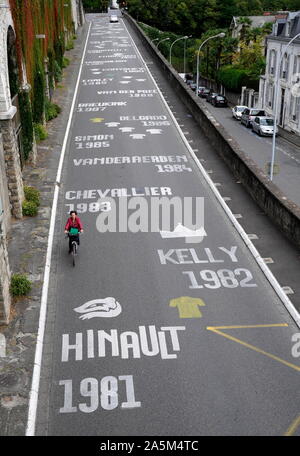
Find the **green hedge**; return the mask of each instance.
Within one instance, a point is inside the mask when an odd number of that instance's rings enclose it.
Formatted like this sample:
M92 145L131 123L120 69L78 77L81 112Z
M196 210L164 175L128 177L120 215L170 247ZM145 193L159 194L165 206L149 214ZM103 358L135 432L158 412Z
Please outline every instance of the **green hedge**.
M30 292L32 287L31 283L24 274L14 274L11 278L11 280L10 291L13 296L22 296L26 295Z
M27 201L30 201L36 204L36 206L39 206L40 204L40 192L36 188L29 186L24 186L24 191L25 197Z
M248 88L252 88L258 91L259 83L259 79L253 75L248 71L230 66L220 68L217 74L217 79L225 88L234 92L240 92L242 87L245 86Z
M47 122L55 118L60 114L61 110L61 109L57 104L53 103L52 103L48 100L46 100L45 107L45 112L46 120Z
M35 123L33 124L34 128L35 138L37 142L44 140L48 137L48 135L47 131L43 125L44 124L35 124Z
M24 216L28 216L31 217L36 216L38 212L38 208L36 204L32 201L27 201L25 200L22 205L22 211Z

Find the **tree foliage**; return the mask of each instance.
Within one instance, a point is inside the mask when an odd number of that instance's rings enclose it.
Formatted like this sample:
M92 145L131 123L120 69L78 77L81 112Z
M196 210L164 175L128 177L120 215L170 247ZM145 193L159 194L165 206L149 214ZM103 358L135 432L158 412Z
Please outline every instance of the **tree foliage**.
M289 10L291 11L299 9L299 0L127 0L128 10L131 15L138 20L149 24L162 30L169 30L179 35L192 34L195 36L200 36L207 30L211 28L225 28L229 26L233 16L263 15L264 11L275 12L279 10Z
M106 12L110 3L109 0L83 0L83 6L86 12Z

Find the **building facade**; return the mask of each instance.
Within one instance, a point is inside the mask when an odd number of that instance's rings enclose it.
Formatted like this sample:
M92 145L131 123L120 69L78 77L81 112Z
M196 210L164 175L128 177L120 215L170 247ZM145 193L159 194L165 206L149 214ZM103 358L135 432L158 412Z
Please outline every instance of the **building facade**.
M278 122L279 126L288 131L300 136L300 11L292 13L289 13L286 19L279 19L273 26L272 34L267 37L266 71L264 76L260 78L259 101L260 107L264 108L268 115L274 116L276 104L275 102L276 86L277 88L277 95L276 100L277 104ZM295 37L299 34L299 37Z
M84 17L84 12L82 2L81 0L71 0L72 13L72 17L74 26L74 31L76 32L78 28L79 27L83 26L85 20Z

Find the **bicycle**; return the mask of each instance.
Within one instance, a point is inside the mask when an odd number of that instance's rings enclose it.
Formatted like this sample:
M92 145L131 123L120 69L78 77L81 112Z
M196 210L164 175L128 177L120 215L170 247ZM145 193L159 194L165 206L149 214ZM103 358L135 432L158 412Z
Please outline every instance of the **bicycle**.
M71 239L71 243L72 249L71 248L72 258L72 262L74 268L75 266L75 256L77 255L78 245L78 241L80 233L78 229L75 228L71 228L67 236L65 236Z

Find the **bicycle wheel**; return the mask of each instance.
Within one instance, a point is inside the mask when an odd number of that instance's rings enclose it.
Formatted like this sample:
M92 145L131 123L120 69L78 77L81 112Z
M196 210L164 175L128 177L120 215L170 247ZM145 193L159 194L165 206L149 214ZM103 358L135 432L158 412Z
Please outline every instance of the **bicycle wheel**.
M75 241L74 243L73 241L72 246L72 259L73 267L75 267L75 258L77 246Z

